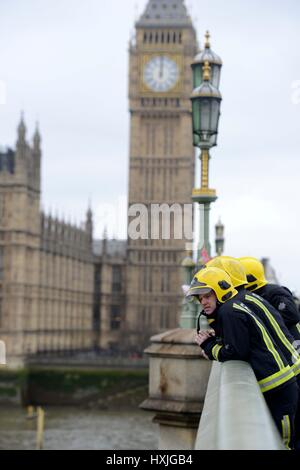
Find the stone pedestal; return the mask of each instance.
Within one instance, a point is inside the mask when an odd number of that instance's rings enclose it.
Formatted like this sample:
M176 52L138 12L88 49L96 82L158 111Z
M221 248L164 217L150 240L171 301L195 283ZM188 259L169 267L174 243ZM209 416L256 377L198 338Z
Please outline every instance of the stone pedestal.
M201 357L199 348L194 341L195 335L195 329L177 329L152 337L150 347L144 352L150 357L149 396L140 406L142 409L157 412L154 419L159 425L159 450L193 450L200 418L203 407L212 362L207 361Z

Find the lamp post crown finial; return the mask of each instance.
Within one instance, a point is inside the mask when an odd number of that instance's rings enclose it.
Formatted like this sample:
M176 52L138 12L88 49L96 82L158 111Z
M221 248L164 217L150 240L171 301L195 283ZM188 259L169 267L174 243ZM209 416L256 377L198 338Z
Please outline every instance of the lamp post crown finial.
M205 48L208 49L211 47L210 42L210 33L208 30L205 35L206 40L205 44Z

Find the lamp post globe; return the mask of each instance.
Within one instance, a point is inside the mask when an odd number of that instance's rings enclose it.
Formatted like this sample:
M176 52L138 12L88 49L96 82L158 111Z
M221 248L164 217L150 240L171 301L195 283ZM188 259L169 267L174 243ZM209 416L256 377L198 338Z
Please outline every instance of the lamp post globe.
M191 97L192 105L192 114L193 132L194 140L201 149L208 149L215 145L217 141L218 128L220 115L220 111L222 96L219 90L210 83L210 78L211 68L207 60L203 68L203 81L201 85L193 90Z

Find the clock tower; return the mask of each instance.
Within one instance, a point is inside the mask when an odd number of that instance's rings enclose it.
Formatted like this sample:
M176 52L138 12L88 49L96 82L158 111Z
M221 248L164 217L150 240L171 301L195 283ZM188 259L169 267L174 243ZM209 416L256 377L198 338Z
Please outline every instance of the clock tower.
M191 203L191 195L194 184L194 155L190 96L193 88L191 64L197 52L197 43L195 31L183 0L149 0L144 13L136 24L136 35L130 46L129 85L129 97L131 121L130 130L129 187L129 227L133 219L131 209L142 204L144 217L143 235L139 237L128 236L127 297L123 340L129 348L141 350L148 344L150 335L178 326L182 294L181 263L184 257L187 243L192 241L183 234L179 237L173 221L184 223L184 214L192 220ZM168 215L170 224L170 236L165 238L162 223L168 223ZM153 236L155 224L160 236ZM163 206L165 210L165 219L159 211ZM185 205L189 205L189 209L185 210Z

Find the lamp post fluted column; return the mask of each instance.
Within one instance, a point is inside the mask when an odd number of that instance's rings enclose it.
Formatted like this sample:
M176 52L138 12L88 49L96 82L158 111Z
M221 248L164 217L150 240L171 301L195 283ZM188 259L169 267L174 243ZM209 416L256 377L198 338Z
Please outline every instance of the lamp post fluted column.
M202 254L204 248L210 257L211 255L211 249L209 233L210 221L210 205L217 200L216 190L209 188L209 169L208 171L210 157L208 149L202 149L201 156L201 186L198 190L197 188L193 190L192 197L193 202L199 203L200 209L200 228L199 243L197 249L197 260L199 264Z

